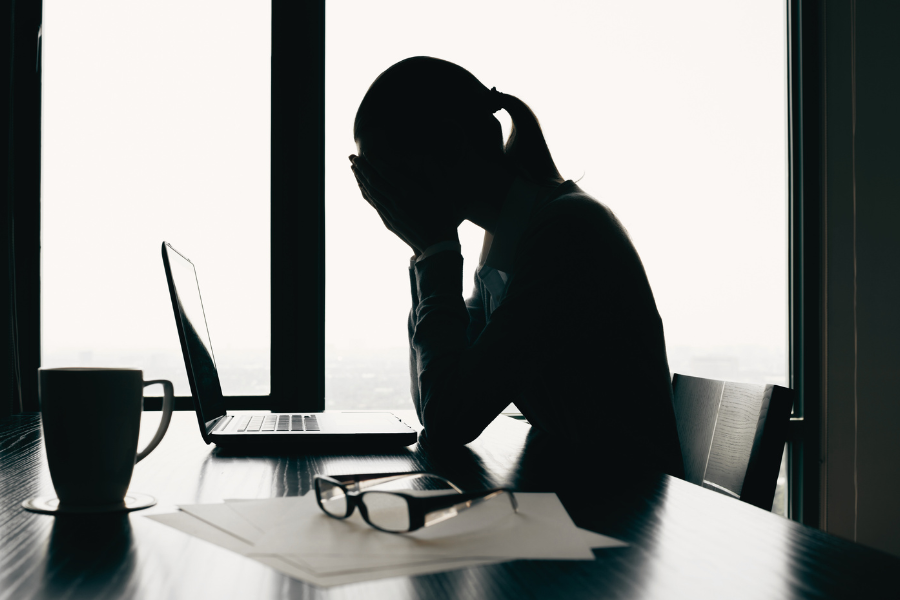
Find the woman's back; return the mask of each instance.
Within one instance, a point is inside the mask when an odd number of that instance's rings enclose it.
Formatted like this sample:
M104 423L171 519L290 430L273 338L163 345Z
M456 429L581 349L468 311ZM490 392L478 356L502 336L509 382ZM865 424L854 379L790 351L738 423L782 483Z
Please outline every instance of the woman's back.
M509 285L508 300L532 332L534 385L522 385L518 405L531 423L579 446L599 453L616 452L627 446L636 461L677 476L684 475L675 421L663 328L643 266L625 230L609 209L567 181L552 198L535 211L517 253L514 275Z

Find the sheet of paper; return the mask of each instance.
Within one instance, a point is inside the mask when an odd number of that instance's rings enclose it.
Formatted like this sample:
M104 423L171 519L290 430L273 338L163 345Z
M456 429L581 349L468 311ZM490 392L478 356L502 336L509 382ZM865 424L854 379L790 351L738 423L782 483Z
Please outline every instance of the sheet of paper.
M276 498L265 500L228 500L225 504L185 505L180 513L147 515L151 519L270 566L285 574L322 587L393 577L432 573L523 558L517 552L515 556L448 555L441 552L374 552L359 552L358 548L346 545L341 552L328 552L319 544L312 544L313 550L306 552L267 553L261 545L249 543L249 538L261 540L273 531L281 532L298 518L308 521L320 516L337 525L346 524L323 515L313 496ZM554 494L518 494L520 506L524 508L532 534L552 523L558 525L572 522ZM439 547L448 543L473 543L473 532L480 534L476 526L490 524L491 515L484 515L438 535L432 534L412 543ZM584 548L606 548L628 546L624 542L573 526L574 536ZM415 495L433 495L447 492L423 491ZM545 518L545 522L531 514L537 512ZM390 534L380 534L392 538L409 538ZM503 519L499 509L492 517ZM377 533L360 521L362 527ZM461 520L464 514L450 521Z
M445 570L445 565L455 565L462 561L469 561L479 564L502 562L504 561L495 557L436 558L424 558L330 555L314 554L312 555L279 555L284 559L289 561L313 573L323 576L333 576L367 572L391 571L411 567L419 568L429 565L436 571ZM251 559L262 555L250 554Z
M230 509L247 521L263 531L269 531L277 527L289 512L299 506L306 507L310 510L320 511L313 495L299 497L283 497L261 500L238 500L228 499L224 502ZM309 498L313 500L311 504Z
M259 528L236 512L232 508L230 504L202 504L198 505L180 505L179 509L207 523L232 535L251 545L264 537L265 531Z
M262 531L268 531L278 526L290 510L299 507L304 507L310 514L321 510L318 506L308 502L302 501L302 497L293 496L267 499L226 499L225 502L232 510ZM628 544L613 538L587 530L579 529L589 547L594 548L626 547ZM451 493L444 490L433 491L429 490L407 490L406 493L419 496L445 495ZM227 525L222 521L221 526Z
M269 500L229 501L225 504L181 505L180 509L203 522L237 538L249 545L264 534L256 526L243 518L239 513L248 514L261 524L277 522L279 514L296 502L297 498L278 498ZM330 555L319 553L315 553L302 557L294 555L292 562L315 574L345 574L357 571L371 571L393 567L397 568L414 565L433 563L436 568L441 568L440 562L447 559L430 557L361 555L343 553ZM191 533L198 537L199 526L181 518L180 523L190 524L192 529ZM205 534L209 542L216 543L221 538L213 531ZM242 549L241 553L253 557L254 549L251 547ZM496 562L496 559L475 559L479 562ZM426 493L420 495L433 495Z
M386 578L424 574L447 571L465 567L502 562L497 559L449 559L410 564L405 564L376 567L364 563L358 570L347 570L321 575L309 567L305 568L300 557L282 557L275 555L252 555L253 547L237 538L185 512L165 514L144 515L148 518L208 542L227 549L269 566L288 576L322 587L327 587Z
M345 574L358 571L379 570L387 569L391 567L421 566L431 563L441 567L448 560L444 558L436 558L405 556L370 556L344 553L338 554L327 554L318 552L304 555L283 555L282 557L319 575L332 575ZM591 548L604 548L627 547L627 544L613 538L582 529L578 529L578 533ZM497 562L505 560L494 557L469 557L481 564Z
M158 522L200 539L242 555L246 555L253 551L253 546L244 541L185 512L177 512L165 514L144 515L144 517Z
M629 544L620 540L584 529L578 528L579 533L590 548L595 549L607 548L628 547Z
M269 531L255 544L257 553L284 555L288 554L303 555L316 553L450 558L471 556L540 559L594 560L593 554L555 494L516 493L520 511L514 514L503 496L483 504L443 523L405 535L390 534L378 531L367 525L357 513L345 520L336 520L322 513L311 496L306 497L307 505L300 503L287 515L278 527Z
M263 536L265 532L278 526L278 524L290 510L297 506L302 497L280 497L260 500L256 499L227 499L224 504L179 505L180 509L249 543L254 543ZM302 505L307 505L309 501L304 501Z

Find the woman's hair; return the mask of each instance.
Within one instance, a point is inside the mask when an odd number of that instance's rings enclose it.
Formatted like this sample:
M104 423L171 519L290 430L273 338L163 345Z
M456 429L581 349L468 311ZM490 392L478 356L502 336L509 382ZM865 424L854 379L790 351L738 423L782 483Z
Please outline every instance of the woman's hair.
M398 156L420 156L426 153L453 164L463 154L475 153L481 159L499 159L507 161L520 175L535 183L548 185L563 182L551 156L537 118L528 106L516 97L488 89L468 71L450 62L428 57L411 57L390 67L373 82L359 106L354 125L354 138L358 140L364 135L377 141L378 146ZM505 108L512 120L512 128L505 145L502 138L502 128L492 112ZM423 148L435 138L439 143Z

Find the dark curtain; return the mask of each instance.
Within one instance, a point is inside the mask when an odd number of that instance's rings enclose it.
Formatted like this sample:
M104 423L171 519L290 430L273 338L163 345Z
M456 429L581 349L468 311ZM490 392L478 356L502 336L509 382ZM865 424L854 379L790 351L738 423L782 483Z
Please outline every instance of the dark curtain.
M0 417L19 412L38 410L36 371L39 365L40 315L39 273L40 241L40 136L41 90L39 53L39 37L42 9L41 0L12 0L5 9L0 9L0 28L4 33L0 53L3 87L1 96L3 153L2 181L3 199L0 210L2 217L2 239L3 289L0 295L0 324L4 342L0 344Z

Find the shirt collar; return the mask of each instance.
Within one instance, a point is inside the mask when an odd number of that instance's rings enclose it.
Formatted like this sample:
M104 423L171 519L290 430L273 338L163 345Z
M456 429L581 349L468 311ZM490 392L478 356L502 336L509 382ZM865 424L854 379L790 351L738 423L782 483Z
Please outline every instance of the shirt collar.
M486 231L478 266L486 266L505 273L511 273L517 248L527 226L530 216L539 200L553 191L547 187L536 185L518 176L514 180L502 206L497 226L493 235Z

